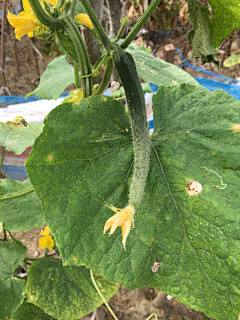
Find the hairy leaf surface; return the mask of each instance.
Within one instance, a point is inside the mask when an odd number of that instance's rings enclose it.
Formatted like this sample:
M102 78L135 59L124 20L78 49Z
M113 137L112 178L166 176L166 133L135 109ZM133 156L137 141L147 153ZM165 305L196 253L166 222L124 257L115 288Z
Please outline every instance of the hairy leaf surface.
M13 316L12 319L13 320L52 320L55 319L51 316L45 313L43 310L31 303L24 301L24 302Z
M240 221L239 217L240 199L240 159L239 155L240 133L240 103L221 90L211 93L205 88L188 85L161 87L153 100L155 131L151 138L152 144L150 171L143 200L135 215L135 227L130 233L126 243L127 251L123 249L121 231L119 227L110 238L102 234L105 221L114 214L107 206L113 205L121 208L127 205L128 185L131 179L133 154L129 124L122 104L106 97L94 97L82 100L79 107L68 104L61 105L52 111L46 120L43 133L37 139L27 163L27 168L31 180L43 204L46 222L49 226L57 242L65 265L84 265L108 278L132 289L143 286L148 286L160 289L193 308L219 320L233 320L237 318L240 308ZM157 273L153 273L151 268L156 258L160 259L160 266Z
M188 39L190 43L193 41L193 50L192 57L198 57L202 59L202 63L211 62L218 64L218 60L213 56L218 52L217 49L224 40L240 27L240 2L237 0L208 0L212 8L212 16L208 8L197 0L188 0L188 6L189 18L192 24L193 29L188 34Z
M37 196L35 191L23 197L5 201L0 202L0 221L6 229L13 232L22 231L26 231L30 230L34 228L40 228L44 225L43 218L43 214L40 201ZM2 179L0 186L0 195L12 193L20 191L25 189L31 186L29 179L22 182L18 182L11 179Z
M27 248L23 246L21 242L15 241L7 241L3 242L0 242L0 294L1 298L0 303L0 315L1 319L5 319L6 317L10 317L18 308L22 303L24 299L25 293L25 280L16 278L13 275L14 270L18 267L20 263L23 259L26 253Z
M35 140L38 135L32 128L28 126L26 127L20 124L18 124L10 122L4 123L0 122L0 146L6 147L6 150L11 151L15 154L19 155L23 153L29 146L32 146ZM39 123L30 123L30 124L39 134L41 133L43 128L43 124Z
M44 257L44 258L37 260L30 268L28 272L27 293L28 301L36 305L55 318L61 320L67 320L78 319L91 312L103 303L92 282L90 275L90 270L83 267L64 267L61 261L53 260ZM100 289L106 300L110 299L116 292L119 288L114 283L98 275L93 275Z
M67 87L75 82L74 71L73 67L69 64L65 55L55 59L48 64L47 68L44 72L40 79L40 83L38 87L33 91L27 94L26 97L27 97L33 94L38 97L42 99L53 99L57 100L61 95Z

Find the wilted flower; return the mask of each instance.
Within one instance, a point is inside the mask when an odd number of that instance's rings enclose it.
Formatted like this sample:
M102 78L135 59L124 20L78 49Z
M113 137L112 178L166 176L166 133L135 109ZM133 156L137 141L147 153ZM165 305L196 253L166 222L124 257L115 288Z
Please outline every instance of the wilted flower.
M133 206L128 206L123 209L118 209L111 205L111 207L108 207L113 211L117 213L107 220L106 224L105 224L103 233L105 234L107 230L111 227L110 231L109 236L112 235L118 226L121 226L122 230L122 243L124 247L125 251L126 249L126 241L132 224L134 227L134 221L133 216L135 212L135 210Z

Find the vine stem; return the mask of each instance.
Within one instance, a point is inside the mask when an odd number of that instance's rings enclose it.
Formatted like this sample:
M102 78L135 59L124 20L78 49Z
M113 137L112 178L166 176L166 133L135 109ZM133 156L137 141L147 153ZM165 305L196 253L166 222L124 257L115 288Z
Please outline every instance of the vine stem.
M8 194L0 196L0 202L3 201L11 200L21 197L25 196L31 193L35 190L33 186L30 187L25 189L18 192Z
M63 20L66 24L66 25L65 29L73 43L76 51L81 70L81 74L82 76L89 75L88 77L82 79L83 93L83 97L85 98L92 95L92 77L91 75L92 69L88 53L84 42L78 28L73 20L69 17Z
M128 35L125 39L120 46L121 48L125 49L130 45L131 41L135 38L137 34L141 29L147 21L161 0L153 0L148 8L140 19L135 25Z
M38 133L28 122L28 126L39 135L40 135L39 131Z
M118 319L107 302L103 296L95 281L92 270L90 270L90 273L93 284L98 293L102 300L105 304L111 314L115 320L119 320ZM154 313L153 313L145 320L149 320L152 316L155 316L155 320L159 320L157 318L157 315Z
M98 293L102 300L105 304L111 314L115 320L119 320L118 319L107 302L103 296L95 281L92 270L90 270L90 273L93 284Z
M5 152L6 148L4 145L2 149L2 154L0 162L0 170L1 168L2 167L5 155Z
M101 95L105 90L109 83L112 73L113 68L113 64L112 60L110 60L107 65L104 75L100 84L96 90L93 93L94 97L96 95Z
M78 65L75 61L74 63L74 68L75 80L76 88L78 89L80 88L80 84L79 69Z
M97 18L95 13L90 4L88 0L80 0L83 6L91 20L96 31L102 43L107 51L110 44L110 41L107 36L105 32Z

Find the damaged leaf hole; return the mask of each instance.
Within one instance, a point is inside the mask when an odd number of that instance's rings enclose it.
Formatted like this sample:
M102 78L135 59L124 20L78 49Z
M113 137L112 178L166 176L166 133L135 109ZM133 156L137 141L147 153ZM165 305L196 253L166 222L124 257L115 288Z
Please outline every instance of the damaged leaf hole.
M199 191L200 193L202 189L202 185L199 182L195 181L191 181L187 183L186 188L187 191L190 196L199 194Z

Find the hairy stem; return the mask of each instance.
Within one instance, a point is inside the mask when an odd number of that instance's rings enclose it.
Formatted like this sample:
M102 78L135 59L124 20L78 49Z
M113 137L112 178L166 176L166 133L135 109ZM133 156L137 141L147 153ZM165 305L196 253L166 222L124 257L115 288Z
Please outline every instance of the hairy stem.
M100 95L104 92L108 85L111 77L113 68L113 64L112 60L110 60L107 65L104 75L100 84L97 89L93 92L93 95Z
M88 0L80 0L83 5L83 6L90 18L97 33L105 49L108 49L110 42L105 32L97 18L95 13L90 4Z
M79 30L75 23L71 18L68 18L63 20L66 24L66 31L68 34L74 45L78 59L80 66L81 70L81 74L82 76L89 75L91 76L82 79L83 95L84 98L92 95L92 77L91 75L92 69L86 47L83 40Z
M80 88L80 84L79 69L78 65L75 61L74 66L75 81L75 84L77 89Z

